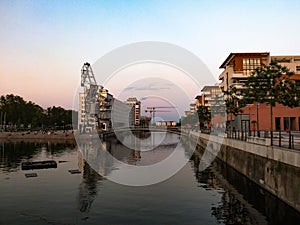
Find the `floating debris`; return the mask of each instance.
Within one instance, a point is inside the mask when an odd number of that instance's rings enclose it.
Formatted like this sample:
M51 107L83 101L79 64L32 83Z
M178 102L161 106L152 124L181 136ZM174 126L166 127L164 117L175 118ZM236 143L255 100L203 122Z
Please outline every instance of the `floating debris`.
M27 162L23 162L21 165L22 170L39 169L53 168L57 168L57 164L56 161L52 160L48 160L46 161Z
M37 173L26 173L25 176L26 178L37 177Z
M68 172L70 172L72 174L77 174L81 173L81 171L77 169L72 169L74 170L68 170Z

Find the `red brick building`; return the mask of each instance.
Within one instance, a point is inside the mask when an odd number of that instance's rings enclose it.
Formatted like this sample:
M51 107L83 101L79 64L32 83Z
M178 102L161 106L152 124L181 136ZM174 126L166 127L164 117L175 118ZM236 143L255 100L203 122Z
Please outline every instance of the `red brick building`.
M220 83L220 88L225 91L232 85L236 87L239 93L247 91L243 86L247 78L255 68L264 64L268 65L273 59L283 66L287 66L290 70L295 72L295 75L291 77L296 83L300 90L300 56L270 56L270 53L266 52L257 52L255 53L231 53L225 60L220 67L220 69L224 69L219 77ZM236 117L229 115L227 116L232 125L237 129L241 129L246 130L250 129L269 130L271 129L271 125L270 106L263 104L258 104L254 103L243 108L243 113L242 113ZM272 128L278 130L300 130L300 107L293 108L289 108L279 104L277 104L273 109Z

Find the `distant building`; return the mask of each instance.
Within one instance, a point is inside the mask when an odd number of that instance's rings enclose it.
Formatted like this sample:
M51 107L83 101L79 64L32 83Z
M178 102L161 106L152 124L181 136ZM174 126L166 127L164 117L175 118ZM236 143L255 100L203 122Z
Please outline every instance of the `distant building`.
M191 103L190 106L190 113L193 114L196 110L196 104L195 103Z
M264 64L268 65L272 60L277 61L280 65L288 67L290 70L295 72L295 75L291 77L296 83L300 92L300 56L271 56L269 52L263 52L249 53L230 53L220 67L224 71L219 75L220 84L220 88L224 91L228 90L231 85L236 86L239 95L248 90L243 85L246 81L248 77L255 68L260 67ZM231 115L229 119L235 128L236 129L250 130L251 129L267 130L271 129L270 114L270 107L265 104L257 104L255 103L243 108L243 112L235 118ZM272 128L278 130L300 130L300 107L293 108L289 108L279 104L277 104L273 109L273 113Z
M151 117L145 116L140 116L140 126L144 128L145 128L149 127L151 119Z
M224 99L223 97L224 95L218 84L214 84L216 85L205 86L201 89L201 93L195 97L195 103L194 103L196 110L198 106L204 106L210 108L213 106L217 106L215 110L212 110L212 112L211 117L212 115L211 123L209 124L205 122L204 125L205 127L209 127L213 125L218 127L225 126L226 122L226 119L223 114L218 115L219 112L219 108L220 110L222 109L217 107L221 105L224 105Z
M135 126L139 126L140 124L141 108L141 102L136 99L138 98L134 97L132 97L128 98L125 102L125 104L130 106L133 107L134 116L133 117L133 122Z
M217 102L219 97L221 101L222 100L224 99L220 98L221 97L223 96L223 92L222 91L218 85L213 85L215 86L204 86L201 91L201 103L202 104L198 103L199 104L201 105L210 107L214 104L216 104L216 100ZM199 101L197 98L196 96L196 102Z
M177 123L174 121L157 121L156 124L156 126L161 127L175 127Z

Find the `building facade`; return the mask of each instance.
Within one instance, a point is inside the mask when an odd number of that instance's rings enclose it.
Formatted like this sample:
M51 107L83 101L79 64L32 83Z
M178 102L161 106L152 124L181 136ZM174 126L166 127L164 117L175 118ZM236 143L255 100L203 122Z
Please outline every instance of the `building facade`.
M156 126L159 127L175 127L177 123L174 121L156 121Z
M99 86L98 87L96 91L96 100L93 102L87 101L90 103L86 104L86 94L84 93L79 93L78 112L78 130L82 133L90 133L98 128L98 116L97 116L99 112L99 101L97 100L101 94L102 88L103 87Z
M140 125L141 109L141 102L136 99L138 98L134 97L131 97L127 99L124 103L127 105L131 106L133 109L133 123L135 126L139 126Z
M227 91L232 84L237 90L237 94L241 94L248 90L242 85L246 82L247 78L255 68L260 67L264 64L267 65L272 61L277 61L280 65L285 66L296 74L290 78L295 81L300 90L300 56L271 56L269 52L258 52L254 53L231 53L219 67L223 70L219 77L220 83L219 85L222 91ZM235 129L250 130L248 129L256 130L269 130L272 128L278 130L300 130L300 107L293 108L289 108L279 104L273 107L273 118L271 122L270 109L270 105L253 103L243 108L243 112L236 117L229 115L228 119L233 125Z
M132 107L113 97L113 95L108 92L108 90L101 87L97 93L95 102L92 106L86 105L86 97L84 93L79 93L78 122L78 128L81 133L90 133L93 131L98 130L107 131L112 129L121 128L127 128L133 126L134 116L134 111Z
M217 104L218 99L219 100L222 101L223 99L223 95L222 91L218 85L214 85L212 86L204 86L201 91L201 105L205 106L210 107L215 104ZM197 96L196 97L197 99Z

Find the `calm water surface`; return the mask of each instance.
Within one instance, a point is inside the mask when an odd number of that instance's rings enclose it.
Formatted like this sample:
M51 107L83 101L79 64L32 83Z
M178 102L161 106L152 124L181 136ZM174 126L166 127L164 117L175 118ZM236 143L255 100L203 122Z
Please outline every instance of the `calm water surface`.
M89 149L89 145L77 147L75 143L0 142L0 224L65 224L186 224L299 224L300 219L299 214L234 171L219 162L215 162L203 172L198 170L200 155L195 153L190 158L188 144L182 146L182 150L190 159L189 163L174 176L161 183L144 187L132 187L113 183L107 179L112 171L106 168L92 166L83 158L101 157L101 155L94 156L97 149ZM174 143L179 140L176 134L168 134L164 139L165 146L146 152L141 152L127 149L114 139L108 140L105 143L107 150L120 160L129 164L142 165L147 165L165 158L172 152ZM44 169L24 171L19 167L22 162L30 161L49 160L54 160L58 163L58 167L54 169ZM25 173L36 173L38 177L26 178ZM69 169L77 169L82 173L74 174L68 173ZM102 177L95 170L106 176Z

